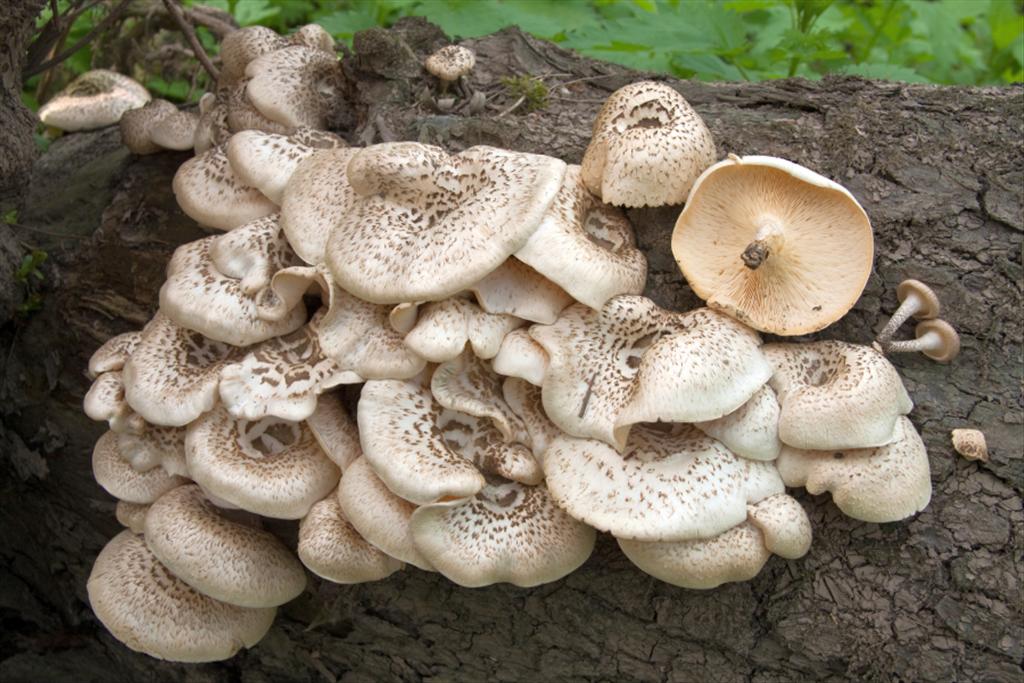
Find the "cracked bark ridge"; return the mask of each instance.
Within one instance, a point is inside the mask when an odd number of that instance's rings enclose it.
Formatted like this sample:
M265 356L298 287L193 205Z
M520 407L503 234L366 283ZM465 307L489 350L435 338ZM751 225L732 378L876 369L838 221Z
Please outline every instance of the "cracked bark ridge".
M312 589L282 609L269 635L256 647L225 663L182 667L125 650L96 622L85 601L85 580L99 548L117 532L113 502L91 479L88 454L104 426L89 422L81 412L87 357L109 336L141 327L154 309L166 262L176 245L203 235L175 206L169 182L185 155L162 154L131 160L110 131L63 137L38 162L22 222L66 237L40 236L55 266L43 309L17 330L3 329L5 350L0 525L0 680L326 681L629 680L647 681L942 680L1015 682L1021 679L1024 534L1021 382L1022 332L1022 88L947 88L844 79L713 85L672 81L710 125L721 152L772 154L794 160L846 185L863 203L874 223L877 245L876 267L861 300L843 320L813 337L868 342L897 306L896 285L907 276L933 284L963 341L963 353L948 367L913 354L893 357L917 406L910 416L928 446L935 495L928 509L910 520L881 526L848 519L824 496L796 495L813 522L815 539L808 556L794 562L773 558L755 580L704 592L677 589L640 573L604 535L590 561L564 580L530 590L500 585L465 590L434 574L408 569L379 582L351 587L312 581ZM471 86L500 97L502 75L559 73L547 81L593 79L553 92L548 108L527 114L436 115L413 101L427 77L412 65L444 41L438 30L422 21L402 21L394 29L362 35L346 64L360 107L358 129L342 132L357 144L404 138L440 144L454 151L483 142L580 162L600 100L640 74L572 54L511 29L466 43L478 54ZM668 246L677 208L634 210L629 215L650 265L647 294L664 307L686 309L699 304L681 278ZM953 452L948 433L964 425L981 428L989 441L991 462L967 462ZM294 523L269 525L294 546Z

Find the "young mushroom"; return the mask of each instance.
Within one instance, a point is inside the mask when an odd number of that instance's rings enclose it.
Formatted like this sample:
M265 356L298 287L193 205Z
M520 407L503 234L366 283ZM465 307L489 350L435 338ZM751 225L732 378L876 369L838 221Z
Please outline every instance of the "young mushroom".
M896 289L900 305L876 338L875 342L883 346L890 341L895 333L904 322L912 316L919 320L930 320L938 317L940 310L940 302L933 290L925 284L915 279L908 279L901 282Z
M438 78L441 84L441 92L446 93L451 84L457 82L464 76L471 72L476 61L474 52L466 47L455 45L448 45L431 54L424 62L424 66L428 72Z
M943 320L939 319L921 321L914 330L916 338L912 340L883 343L882 348L885 353L898 353L919 351L932 360L945 363L950 362L956 358L960 350L960 343L959 336L953 327Z

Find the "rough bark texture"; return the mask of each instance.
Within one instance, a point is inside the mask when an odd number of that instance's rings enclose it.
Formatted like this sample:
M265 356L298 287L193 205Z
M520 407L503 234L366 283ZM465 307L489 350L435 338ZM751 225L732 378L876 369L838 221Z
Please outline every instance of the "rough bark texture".
M748 84L675 83L710 125L722 152L783 155L841 181L861 200L874 222L877 244L876 270L855 310L819 336L867 342L896 305L895 285L909 275L934 284L963 340L963 354L949 367L915 356L894 357L917 407L911 416L928 446L935 491L931 506L911 520L881 526L846 519L826 497L797 493L815 525L811 553L797 562L773 558L756 580L699 593L668 586L637 571L606 536L586 565L563 581L529 590L505 586L462 589L436 575L409 569L381 582L347 588L312 579L306 595L284 607L267 639L229 662L194 667L163 663L124 649L96 622L85 601L85 580L99 548L117 531L112 500L93 482L88 459L94 441L104 429L81 414L87 356L107 337L142 325L154 311L165 264L175 246L202 234L175 206L169 180L185 155L128 156L112 130L63 138L36 164L23 222L64 237L38 236L52 255L44 309L23 324L6 327L0 486L0 681L422 680L628 680L661 681L923 680L1020 681L1022 673L1022 377L1022 89L947 88L832 79ZM348 137L361 144L388 139L418 139L458 149L483 142L580 161L596 109L609 91L639 76L616 66L586 60L512 30L469 42L479 55L471 85L494 94L498 108L476 117L434 114L414 103L426 81L414 60L445 39L431 26L411 21L394 30L361 33L347 66L360 107L360 124ZM677 208L630 212L650 264L648 294L665 307L697 306L670 256L669 239ZM502 93L501 76L559 74L548 82L591 78L558 91L540 111L495 115L517 98ZM991 463L966 462L952 451L948 433L961 425L981 428L989 439Z

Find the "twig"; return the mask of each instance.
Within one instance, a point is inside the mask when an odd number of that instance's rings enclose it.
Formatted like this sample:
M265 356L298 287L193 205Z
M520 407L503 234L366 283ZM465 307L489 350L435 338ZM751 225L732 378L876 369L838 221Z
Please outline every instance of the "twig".
M213 65L201 44L191 24L185 17L178 0L163 0L163 4L179 26L180 30L184 33L191 46L196 57L211 77L215 83L219 80L219 72Z
M26 69L23 73L23 78L25 79L49 69L61 63L81 49L109 27L132 0L122 0L122 2L109 11L106 17L70 48L63 51L56 56L38 65Z
M510 106L500 112L495 118L501 118L517 109L526 99L525 95L520 97Z
M72 235L53 232L14 222L15 223L5 223L14 228L22 229L49 236L61 238L76 239L82 239L85 235Z

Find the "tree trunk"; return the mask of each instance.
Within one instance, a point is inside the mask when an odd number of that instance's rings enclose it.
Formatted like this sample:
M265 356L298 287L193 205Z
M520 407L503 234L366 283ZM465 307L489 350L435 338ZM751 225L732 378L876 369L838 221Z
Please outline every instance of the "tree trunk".
M197 666L161 662L127 650L98 625L85 600L85 582L96 553L117 531L112 500L92 480L88 455L103 429L81 413L87 357L109 335L141 327L154 312L165 265L175 246L204 235L175 205L169 181L186 154L129 157L113 129L63 137L36 163L21 220L50 257L42 311L5 329L0 526L0 681L542 680L743 681L842 680L963 680L1020 682L1022 673L1022 361L1022 88L947 88L838 78L815 82L792 80L753 84L673 82L706 120L723 154L772 154L795 160L843 183L861 200L876 227L876 270L855 310L818 336L867 343L896 306L895 286L911 276L937 286L949 319L962 333L963 354L949 367L909 354L893 358L917 406L911 416L928 446L935 496L927 509L911 520L878 526L845 518L826 497L795 493L811 517L816 538L808 556L793 562L774 557L755 580L707 591L684 590L656 581L633 567L609 537L602 537L592 559L564 580L529 590L500 585L464 590L438 575L409 568L377 583L343 587L312 579L305 595L281 609L276 624L262 643L227 662ZM356 145L402 138L437 143L455 150L484 143L580 161L598 105L611 90L643 76L620 67L585 59L511 29L467 43L479 54L471 85L488 93L495 108L475 117L433 114L417 101L428 81L415 62L445 38L427 23L407 20L394 29L363 32L346 64L359 114L359 128L344 132ZM683 280L668 248L677 208L629 212L650 265L647 294L664 307L683 309L700 305ZM548 84L586 79L552 91L545 107L529 113L523 105L498 117L516 100L500 79L524 73L543 76ZM949 430L963 426L980 427L989 439L991 462L968 462L952 452ZM281 534L294 537L294 525L280 524Z

